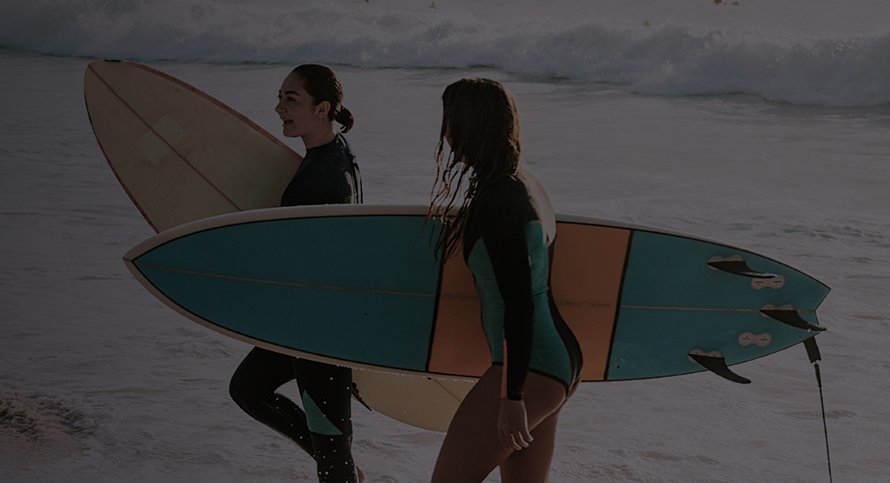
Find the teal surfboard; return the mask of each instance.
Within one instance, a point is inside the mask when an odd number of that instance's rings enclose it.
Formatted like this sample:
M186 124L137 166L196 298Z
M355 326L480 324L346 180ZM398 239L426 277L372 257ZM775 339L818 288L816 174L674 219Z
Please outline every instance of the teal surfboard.
M139 281L163 302L197 322L228 335L281 352L347 366L440 378L478 378L491 362L479 317L480 308L468 271L459 256L442 261L433 250L440 227L425 217L427 207L343 205L265 209L222 215L178 226L148 239L127 253L124 261ZM742 249L681 234L581 217L558 216L552 287L561 312L581 344L584 358L583 381L616 381L681 375L709 369L738 382L747 382L727 368L798 344L823 331L815 312L830 290L823 283L785 264Z

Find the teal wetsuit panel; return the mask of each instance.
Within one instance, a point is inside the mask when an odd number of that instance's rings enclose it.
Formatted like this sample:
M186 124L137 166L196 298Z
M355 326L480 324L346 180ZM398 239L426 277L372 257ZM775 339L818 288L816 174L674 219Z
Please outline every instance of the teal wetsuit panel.
M482 308L483 326L492 355L493 364L504 364L506 398L521 399L524 382L529 369L561 381L569 389L576 383L581 365L581 353L576 340L560 315L549 289L550 263L550 247L539 215L524 183L515 176L502 175L489 180L481 185L471 205L463 235L464 257L474 277Z
M572 387L575 373L565 342L556 327L549 302L548 291L549 265L548 250L544 243L544 234L541 224L535 220L526 224L525 235L528 248L531 273L532 296L533 306L531 355L528 369L545 374L557 379L567 387ZM505 304L500 291L490 257L484 241L480 239L474 247L468 260L469 267L474 276L477 290L482 302L483 326L492 355L492 363L503 364L503 351Z

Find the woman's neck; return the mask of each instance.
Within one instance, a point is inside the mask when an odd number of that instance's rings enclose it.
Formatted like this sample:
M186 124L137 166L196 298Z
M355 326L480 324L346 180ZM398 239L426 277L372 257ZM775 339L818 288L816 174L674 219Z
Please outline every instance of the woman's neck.
M330 143L336 137L336 133L331 129L329 130L323 130L316 133L308 134L301 137L307 150Z

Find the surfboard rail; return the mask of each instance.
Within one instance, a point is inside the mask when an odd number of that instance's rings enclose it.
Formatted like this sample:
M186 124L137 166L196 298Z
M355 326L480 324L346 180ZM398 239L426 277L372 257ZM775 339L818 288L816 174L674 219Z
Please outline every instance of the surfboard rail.
M478 377L487 365L487 350L478 320L479 307L469 274L460 260L439 261L433 251L437 221L427 219L427 206L397 205L327 205L261 209L216 216L173 227L139 244L125 255L126 266L155 296L196 322L235 338L279 352L362 369L461 379ZM640 226L569 215L559 215L552 283L558 306L581 344L585 360L583 380L592 382L651 378L686 374L714 368L688 355L694 351L719 351L728 366L749 361L799 343L824 329L816 319L816 310L830 290L823 283L791 267L746 250L703 239ZM276 341L275 336L252 336L247 317L231 327L187 307L189 297L205 297L198 293L172 295L156 277L185 277L190 284L213 279L251 290L262 285L293 294L313 292L315 297L334 296L339 307L385 300L379 307L340 314L382 326L375 329L395 333L423 325L415 340L388 346L381 340L380 353L351 356L339 350ZM277 239L290 237L280 249L320 253L328 239L351 238L362 242L338 242L336 248L356 255L340 265L322 266L304 279L281 272L260 273L242 264L235 269L197 267L146 258L146 254L189 240L192 246L172 250L180 260L196 260L198 252L212 252L203 258L249 258L237 248L255 237L264 250L273 250ZM744 278L708 265L715 252L745 258L753 265L782 273L788 283L781 288L755 288ZM615 254L621 255L604 279L585 265L590 257L597 266ZM411 344L412 362L391 356L406 348L400 344ZM294 267L310 262L296 257L280 261ZM293 239L317 238L316 245L301 245ZM211 245L226 239L230 247L216 251ZM344 282L336 274L347 267L353 271ZM757 334L769 342L764 345L747 342ZM251 263L273 265L268 259L255 258ZM411 309L403 314L394 310L401 304ZM388 317L397 322L391 328L382 321ZM359 336L374 341L373 331ZM300 312L301 307L290 306L288 313ZM579 253L577 243L588 244ZM460 351L454 345L462 336ZM363 279L354 272L367 271ZM324 316L317 311L307 318ZM238 312L230 306L225 313Z

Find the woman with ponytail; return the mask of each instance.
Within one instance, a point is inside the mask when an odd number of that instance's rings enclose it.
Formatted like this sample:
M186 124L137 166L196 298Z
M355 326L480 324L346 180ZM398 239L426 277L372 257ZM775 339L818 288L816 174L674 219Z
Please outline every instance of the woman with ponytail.
M554 448L559 411L580 380L581 355L577 341L559 314L549 289L552 243L556 234L555 219L545 192L522 163L518 113L512 96L497 82L485 79L463 79L448 86L443 94L443 117L437 153L437 173L430 213L446 226L438 247L446 257L462 246L462 255L472 273L481 303L482 322L493 362L460 405L449 427L433 473L433 482L481 482L496 467L500 467L501 481L547 481ZM448 143L450 154L445 156L444 143Z
M255 347L240 364L230 382L230 394L237 404L252 417L291 439L316 460L319 482L360 482L364 478L354 465L351 453L352 428L351 419L352 376L350 369L294 357ZM284 80L278 93L278 102L275 109L282 122L284 136L301 138L307 151L297 171L281 196L281 206L348 203L360 203L362 199L360 173L349 145L343 135L353 126L353 116L342 104L343 90L334 72L325 65L305 64L294 68ZM303 409L276 390L293 379L297 381ZM338 131L333 130L334 120L343 127Z

